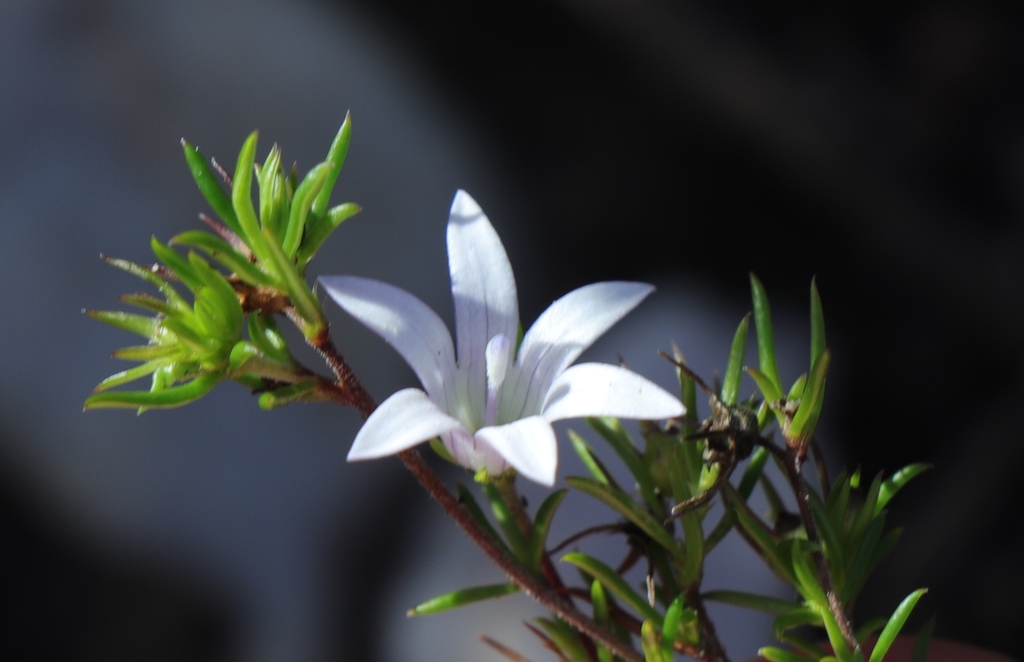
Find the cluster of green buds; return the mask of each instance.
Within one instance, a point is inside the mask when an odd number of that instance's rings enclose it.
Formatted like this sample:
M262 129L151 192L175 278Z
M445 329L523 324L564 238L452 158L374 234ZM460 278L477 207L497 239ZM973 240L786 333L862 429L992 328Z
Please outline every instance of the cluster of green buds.
M291 401L328 399L337 386L315 375L294 361L274 319L280 315L289 319L315 348L328 341L326 319L305 275L307 265L324 242L339 225L360 210L353 202L329 207L330 197L344 162L351 136L351 120L347 116L330 148L326 160L313 168L299 181L295 168L283 170L280 149L275 145L262 165L255 163L257 132L250 134L241 148L233 178L188 142L182 141L185 158L193 177L217 218L199 215L212 231L186 231L164 244L154 238L150 244L158 262L150 267L119 259L104 258L109 264L135 275L156 288L161 297L143 293L120 296L121 301L143 309L147 314L112 311L85 311L89 316L147 338L147 344L119 349L113 356L143 363L102 380L85 404L85 408L114 407L148 408L180 406L200 398L225 379L234 380L260 393L259 405L268 409ZM146 392L109 389L151 375L151 386ZM258 216L252 195L252 178L258 182ZM189 248L185 256L171 246Z

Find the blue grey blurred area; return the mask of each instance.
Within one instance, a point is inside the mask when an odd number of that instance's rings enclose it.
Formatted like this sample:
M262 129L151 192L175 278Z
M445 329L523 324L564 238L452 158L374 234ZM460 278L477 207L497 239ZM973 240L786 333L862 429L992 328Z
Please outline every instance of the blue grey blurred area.
M326 404L262 412L244 388L226 383L199 402L174 411L82 411L82 402L99 380L125 366L108 356L134 338L83 316L82 309L110 309L144 284L98 260L100 253L150 263L149 240L201 227L197 213L208 211L185 166L179 141L184 137L231 170L241 143L251 130L260 130L259 159L277 142L301 173L321 160L348 110L354 139L333 199L363 205L317 256L310 275L350 272L405 287L451 320L444 228L453 193L463 187L482 205L505 243L519 286L524 325L569 289L604 278L652 281L659 289L583 358L625 363L669 388L674 374L654 352L676 343L709 381L722 368L734 327L749 309L748 270L757 271L771 294L784 379L806 370L807 285L817 275L833 358L820 436L833 468L861 466L868 477L919 460L937 465L894 503L890 523L905 526L903 542L856 604L858 619L886 614L913 588L931 586L913 626L938 611L938 634L1024 656L1003 597L1024 590L1014 492L1024 453L1019 422L1024 233L1024 112L1019 93L1021 12L966 0L910 4L900 9L725 6L707 0L527 1L496 9L484 3L404 0L223 0L144 3L123 0L0 2L0 275L3 285L0 360L0 510L5 660L499 660L477 637L485 633L537 660L550 658L521 622L541 612L521 595L434 617L406 619L407 608L440 592L503 579L426 497L397 461L344 462L359 416ZM396 354L338 310L327 308L337 344L378 400L416 380ZM705 586L779 592L742 543L734 539L708 571ZM733 660L744 660L768 639L770 619L724 608L714 613ZM585 497L573 496L556 522L555 539L602 515ZM612 558L620 540L594 537L579 547ZM581 472L564 442L559 476ZM471 477L437 463L449 485ZM540 489L524 487L531 505L543 499Z
M134 339L82 316L82 308L119 308L116 295L144 288L141 282L100 262L99 253L150 263L149 241L199 227L197 212L207 211L181 157L182 136L231 169L242 139L258 127L261 159L274 141L304 170L322 159L347 110L353 111L354 142L334 199L356 201L365 208L318 258L317 273L345 272L377 277L408 287L447 315L449 308L444 240L447 208L457 186L469 189L490 208L515 217L512 192L502 188L501 160L491 155L459 108L435 92L416 62L359 12L332 12L320 4L262 1L254 2L11 2L0 7L0 42L5 62L0 113L4 151L0 189L0 213L5 231L0 253L6 303L0 396L5 504L25 527L43 529L48 546L8 530L5 546L30 567L7 570L25 585L18 604L6 605L32 633L43 659L224 659L267 660L373 659L380 632L368 637L368 591L389 581L373 550L402 539L375 539L375 530L405 526L426 504L394 461L347 466L344 457L359 423L357 414L330 407L295 407L265 414L243 388L227 384L189 408L136 415L129 411L82 412L82 400L102 377L124 368L108 355ZM412 380L401 361L365 333L339 318L336 339L378 397ZM527 237L510 227L506 239L513 246ZM400 568L411 545L391 563Z
M343 460L360 420L354 413L327 406L291 407L265 414L242 388L226 384L196 404L174 411L81 411L82 400L99 380L122 367L107 357L132 338L82 316L81 308L117 308L116 296L143 285L97 260L100 253L149 263L148 241L198 226L197 212L206 210L183 162L178 141L183 136L229 168L247 131L260 129L260 155L276 142L305 169L322 158L347 109L353 111L353 143L335 198L356 201L366 209L337 233L314 264L319 273L352 273L381 278L408 288L450 318L444 235L447 208L457 186L471 191L490 213L527 288L537 286L529 246L538 240L504 175L502 159L453 100L437 93L429 75L373 21L355 11L329 11L318 4L263 1L252 3L39 2L5 4L0 27L6 60L2 122L5 148L0 207L7 234L0 248L8 311L4 324L2 402L4 479L16 521L46 534L13 542L14 553L27 557L23 606L14 607L49 659L428 660L481 659L488 653L476 634L484 632L527 652L540 650L520 622L539 610L522 597L433 619L407 621L403 612L421 599L465 585L498 581L502 577L433 507L394 461L348 465ZM368 333L332 311L336 341L379 398L413 380L401 360ZM659 361L660 381L671 383L671 370ZM666 334L646 354L672 341Z

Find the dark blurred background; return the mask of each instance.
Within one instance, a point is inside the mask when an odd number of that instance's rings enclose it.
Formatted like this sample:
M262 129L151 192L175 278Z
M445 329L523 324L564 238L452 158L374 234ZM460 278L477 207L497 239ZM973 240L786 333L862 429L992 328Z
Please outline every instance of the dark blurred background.
M506 244L518 279L524 323L567 290L598 279L625 278L654 282L660 290L623 330L596 349L608 361L620 354L666 384L672 379L649 355L676 340L705 376L722 367L732 329L749 307L749 270L766 283L784 340L784 380L805 371L807 287L814 275L822 291L833 358L822 433L836 465L858 466L869 476L922 460L936 465L894 502L888 521L905 527L904 538L856 606L862 617L888 614L913 587L930 587L917 616L938 615L938 634L1024 657L1016 603L1024 588L1016 477L1024 465L1021 427L1024 266L1024 117L1020 102L1022 17L1015 5L961 1L858 4L577 0L504 4L394 0L132 3L125 0L45 0L0 5L0 131L5 156L0 167L0 267L6 305L0 387L0 510L5 659L114 660L290 660L490 659L475 631L517 642L525 599L444 617L405 621L403 610L434 593L498 579L393 461L346 466L343 456L359 422L353 413L312 406L262 413L242 390L227 385L194 406L171 412L81 414L81 401L101 378L121 368L107 354L131 339L80 316L80 308L107 308L139 285L96 260L98 252L148 262L147 240L191 229L204 206L183 165L177 140L183 136L229 165L248 131L261 129L260 155L275 141L305 170L322 157L347 109L354 114L354 142L335 198L358 201L365 209L322 254L314 270L376 276L410 289L450 318L442 227L454 188L467 188L488 213ZM378 399L412 380L401 362L363 330L332 311L343 348Z

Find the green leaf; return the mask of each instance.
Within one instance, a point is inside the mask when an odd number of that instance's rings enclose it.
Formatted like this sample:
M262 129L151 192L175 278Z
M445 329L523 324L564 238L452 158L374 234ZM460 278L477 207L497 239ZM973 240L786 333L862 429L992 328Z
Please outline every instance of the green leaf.
M658 640L657 632L652 620L648 619L643 622L641 628L641 647L645 657L645 662L665 662L665 658L662 655Z
M774 647L764 647L758 650L758 655L769 662L806 662L810 658L786 650Z
M252 312L248 317L248 333L251 341L268 357L281 363L294 363L287 346L287 342L277 327L273 317Z
M881 618L873 618L859 624L856 628L854 634L856 641L863 642L871 638L885 626L888 620Z
M503 532L515 558L524 565L529 565L531 557L531 550L526 540L524 533L520 528L501 492L492 482L486 482L481 484L485 495L490 503L492 514Z
M94 394L116 386L136 380L149 375L162 366L166 364L166 360L159 359L150 361L134 367L114 374L101 381L93 390Z
M754 609L777 615L783 615L791 612L800 606L791 600L786 600L739 591L723 590L716 590L702 594L702 598L706 601L714 601L750 609Z
M763 470L770 456L770 451L761 445L755 448L747 462L747 466L736 489L739 495L745 500L749 499L758 481L763 473Z
M150 244L152 250L159 260L165 264L189 289L193 291L202 285L202 282L196 274L187 260L174 250L158 241L155 237L152 237Z
M791 560L796 582L796 587L808 602L828 608L828 601L823 590L820 585L817 574L807 556L811 551L799 543L807 541L793 541L791 548Z
M905 623L920 598L926 593L928 589L918 589L906 597L896 609L886 625L880 633L868 662L881 662Z
M312 216L318 219L322 217L327 209L334 186L346 159L351 137L351 115L347 112L344 120L330 147L325 161L330 165L330 169L311 207Z
M299 245L302 240L308 216L313 199L319 192L323 186L326 179L330 174L332 163L321 163L309 171L297 188L293 197L287 226L281 246L285 254L290 258L295 258Z
M277 145L273 145L262 168L258 168L259 220L262 227L269 230L278 242L282 241L284 229L284 215L287 211L289 205L288 184L281 168L281 152Z
M156 336L160 322L157 318L119 311L106 311L84 310L86 315L104 323L151 339Z
M179 386L172 386L155 392L127 391L106 391L92 395L85 400L85 409L112 408L170 408L183 405L198 399L207 393L222 380L223 374L209 374L200 376Z
M601 583L595 579L591 584L591 604L595 622L602 624L607 624L609 619L609 605L606 594Z
M825 350L826 346L825 331L825 327L821 300L816 283L816 278L812 278L811 286L810 303L811 331L810 340L811 353L810 358L810 364L813 365Z
M441 458L453 464L458 464L454 459L444 444L437 436L429 440L428 443L432 450Z
M847 567L845 563L846 553L839 535L840 531L835 526L841 527L845 512L838 522L834 522L830 519L818 494L808 488L809 499L814 519L818 526L822 547L822 551L831 570L837 590L841 592L846 580L846 571Z
M703 569L703 563L706 553L702 519L703 515L699 510L687 513L680 518L683 533L686 543L684 560L678 572L680 581L686 586L699 582ZM688 475L697 485L696 490L700 489L699 480L703 463L692 451L697 444L687 443L676 443L666 456L670 480L674 498L678 504L693 496L689 486ZM674 557L678 555L673 551Z
M736 490L737 495L745 501L749 498L761 475L771 452L762 446L756 447L748 460L746 468ZM728 533L736 522L735 514L731 508L726 509L721 519L711 532L705 539L705 554L709 553Z
M789 642L788 631L808 625L822 627L822 620L819 611L809 606L793 604L788 612L780 615L772 621L772 631L775 638ZM811 649L818 650L816 645L811 645ZM801 645L798 641L797 646Z
M539 573L545 551L546 543L551 523L558 507L568 491L564 489L554 491L544 500L538 508L534 519L533 528L529 542L530 550L530 566L533 571Z
M761 556L772 570L787 583L796 584L796 579L793 573L792 564L783 550L785 546L777 541L772 532L763 525L760 521L750 510L746 502L740 498L736 491L730 484L726 483L721 490L728 496L728 506L735 512L738 524L751 540L759 551Z
M872 521L876 518L875 509L881 489L882 475L878 474L872 481L862 501L855 507L849 508L848 503L836 503L834 510L837 514L846 513L848 509L852 517L848 526L849 532L852 540L856 540L863 536ZM859 471L847 482L836 481L836 485L840 487L841 492L848 497L852 483L859 479ZM837 490L834 488L832 492L834 495Z
M116 268L123 270L144 280L157 288L165 297L170 305L179 310L186 311L192 309L170 284L166 281L162 275L156 272L156 266L150 268L125 260L100 256L106 263Z
M685 560L685 553L673 537L664 527L661 521L657 520L650 513L639 506L630 496L619 490L594 480L581 477L567 477L566 482L572 487L601 501L636 525L661 546L670 552L679 561Z
M849 574L845 583L839 591L841 601L845 604L853 601L863 586L878 560L876 552L884 527L885 517L881 516L872 522L861 542L856 546L856 554L850 567Z
M252 180L258 132L254 131L247 137L239 154L233 180L231 199L239 224L241 232L238 233L258 259L266 263L266 268L273 268L268 246L268 237L262 233L251 196ZM272 276L280 275L275 271Z
M644 500L658 518L664 518L665 514L661 501L658 496L653 478L635 444L623 427L619 419L608 417L587 418L587 423L602 437L608 442L619 456L637 482Z
M477 524L490 538L494 542L511 555L511 550L505 540L500 536L487 517L470 491L461 483L457 483L456 487L460 503L472 517Z
M786 434L788 440L792 440L801 445L807 443L813 435L823 404L827 372L830 362L830 351L826 348L816 360L811 369L800 405L793 417Z
M314 339L326 326L326 321L323 316L319 303L299 273L295 264L272 239L269 234L264 234L265 246L269 260L275 271L282 279L286 291L296 311L302 319L301 330L307 339Z
M790 388L786 396L786 400L800 400L803 396L806 388L807 374L805 373L798 377Z
M182 317L166 318L161 321L162 328L174 335L179 342L180 342L196 355L203 356L217 351L219 344L217 339L208 337L204 329L199 329L197 321L192 317Z
M696 403L697 387L691 375L684 371L677 365L675 369L680 386L680 398L683 403L686 410L684 420L691 431L697 429L699 422ZM679 363L685 363L685 359L680 349L673 344L673 359Z
M759 369L774 386L774 390L781 394L782 389L777 366L769 304L767 294L761 282L752 272L750 276L754 319L757 337L759 360Z
M817 605L816 608L821 616L829 642L838 659L845 661L853 659L853 654L849 649L844 638L840 627L834 616L827 605Z
M235 329L241 326L243 312L236 291L223 274L212 267L205 260L191 251L188 256L190 264L205 287L211 291L211 295L215 295L219 306L225 309L228 327Z
M561 557L561 561L569 563L579 568L595 579L601 582L606 589L643 618L661 622L661 618L657 611L647 603L646 599L633 590L630 586L616 571L597 559L579 552L571 552Z
M607 485L611 484L609 477L607 472L599 460L594 456L585 440L572 430L568 430L568 435L574 449L584 465L596 480Z
M916 476L931 468L931 464L917 463L908 466L896 472L889 478L882 483L877 502L875 506L875 514L877 515L899 491L905 485Z
M608 625L610 621L609 616L609 605L607 596L600 582L595 579L591 584L591 603L595 622L602 625ZM598 656L598 662L613 662L614 656L610 649L599 642L594 642Z
M307 228L305 236L297 252L297 258L299 265L308 263L326 240L344 221L361 211L361 207L354 203L343 203L330 209L324 218L315 222L311 219L307 221Z
M548 636L562 656L566 657L572 662L590 662L591 658L588 651L583 645L576 630L562 620L539 618L534 621Z
M722 384L720 401L727 406L733 406L737 404L741 376L745 356L750 314L747 314L741 321L734 335Z
M148 294L140 293L134 294L120 295L117 297L119 301L145 309L158 314L167 316L175 314L178 310L166 301Z
M696 512L685 515L680 519L686 544L685 551L682 551L684 561L679 573L681 582L685 585L691 585L699 582L703 571L703 563L707 553L705 546L704 534L700 517ZM674 556L679 557L679 553L675 553L675 550L670 549Z
M218 340L223 339L232 339L240 335L240 329L241 315L237 315L239 326L233 328L232 323L235 317L230 310L223 305L223 301L211 287L202 287L196 291L196 298L195 309L197 318L206 330L210 337Z
M229 367L234 377L239 377L244 373L250 373L259 377L283 382L296 383L310 376L290 363L282 364L264 355L255 344L244 340L238 342L232 347L229 357Z
M780 386L775 383L766 375L758 369L749 366L744 369L755 383L761 392L766 402L775 402L783 399L783 393Z
M253 285L274 285L274 280L226 241L209 233L202 231L194 230L181 233L170 240L170 245L185 245L195 247L205 252L244 281Z
M510 583L497 584L481 586L454 591L423 602L408 611L406 616L417 616L433 614L482 601L506 596L519 590L517 585Z
M119 349L112 353L112 357L120 359L139 361L149 361L155 359L165 359L179 355L182 353L181 347L176 345L151 344L137 346L127 347Z
M309 402L326 400L327 396L319 394L317 388L318 384L314 378L304 382L283 386L260 394L258 404L261 409L268 411L293 402Z
M231 199L224 191L219 180L207 163L206 157L195 147L182 138L181 143L183 148L186 161L195 182L211 207L227 227L236 234L243 235L232 205Z
M856 512L856 508L851 510L849 506L852 479L848 479L847 473L844 469L835 480L832 487L828 492L824 506L829 516L837 521L841 521Z
M674 655L674 647L678 637L684 607L683 600L683 596L679 595L674 599L666 610L662 624L662 633L661 652L664 659L671 661Z

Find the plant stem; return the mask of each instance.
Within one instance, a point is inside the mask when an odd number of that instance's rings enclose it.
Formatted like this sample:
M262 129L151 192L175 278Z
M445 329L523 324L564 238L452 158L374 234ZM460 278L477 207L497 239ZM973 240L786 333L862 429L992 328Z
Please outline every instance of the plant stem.
M797 449L787 446L783 455L784 459L782 463L796 498L802 520L808 539L820 546L821 542L810 505L809 494L801 474L802 456ZM839 627L847 647L855 653L860 652L860 645L855 636L852 622L840 603L824 553L820 551L813 554L817 566L819 581L826 595L829 608Z
M700 652L701 658L710 662L729 662L724 649L718 638L712 622L706 610L700 591L699 582L689 587L686 591L686 604L697 612L700 634Z
M622 659L631 662L643 662L644 658L633 649L630 643L620 638L610 630L598 624L581 612L549 586L530 574L528 570L506 554L502 548L483 532L469 513L461 506L417 452L412 449L397 454L399 458L430 495L480 549L529 596L583 633L602 643Z
M398 452L398 457L428 493L482 551L525 593L581 632L601 643L626 662L644 662L644 657L636 652L629 641L622 639L609 629L590 619L550 586L535 577L484 532L470 514L449 491L437 475L414 449ZM328 330L324 328L310 343L325 360L337 378L338 389L333 398L340 404L353 407L366 419L376 409L376 403L361 384L331 340Z

